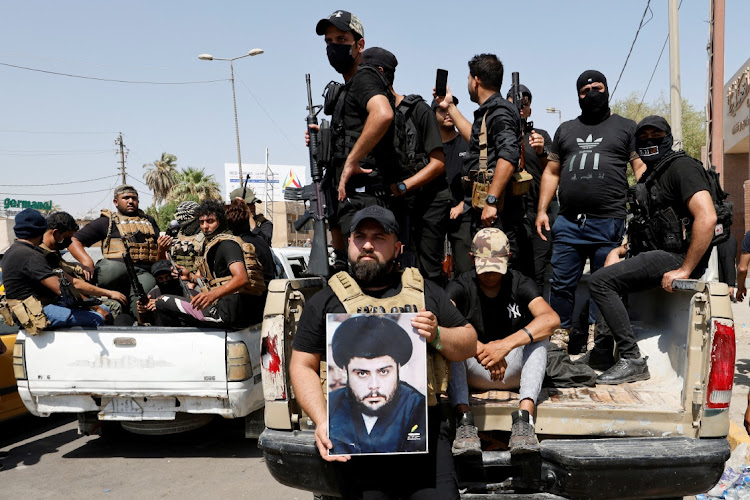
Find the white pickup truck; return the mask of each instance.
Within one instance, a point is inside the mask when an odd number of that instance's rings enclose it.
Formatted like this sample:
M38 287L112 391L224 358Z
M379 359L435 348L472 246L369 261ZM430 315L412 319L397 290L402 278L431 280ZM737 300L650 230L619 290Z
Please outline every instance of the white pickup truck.
M93 329L75 328L51 330L32 337L21 330L14 345L13 362L20 396L31 414L44 417L57 413L79 413L79 430L83 433L98 433L105 422L118 422L128 431L147 434L162 434L186 431L203 425L216 415L226 418L246 418L246 433L250 438L262 432L264 399L261 381L261 324L238 331L205 328L127 327L105 326ZM306 270L310 248L273 249L277 278L297 278Z

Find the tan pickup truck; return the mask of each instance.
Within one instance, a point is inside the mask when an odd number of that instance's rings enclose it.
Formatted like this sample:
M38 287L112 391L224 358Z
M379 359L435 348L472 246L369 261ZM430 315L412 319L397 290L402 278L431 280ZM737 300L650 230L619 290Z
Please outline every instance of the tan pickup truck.
M648 357L651 380L617 386L598 386L589 388L543 389L535 425L543 448L539 455L512 456L506 451L484 451L481 457L455 459L463 498L481 498L502 494L521 497L535 495L542 498L651 498L680 497L707 491L716 483L730 454L727 436L735 357L734 326L727 286L721 283L686 280L675 283L676 293L654 290L629 296L629 309L641 352ZM258 440L270 472L281 483L315 493L319 497L340 496L329 464L321 460L314 442L313 425L297 404L289 381L288 366L295 327L307 299L325 284L320 278L272 281L264 318L261 349L266 429ZM472 395L471 404L479 430L503 439L511 428L511 412L518 407L517 394L503 390Z

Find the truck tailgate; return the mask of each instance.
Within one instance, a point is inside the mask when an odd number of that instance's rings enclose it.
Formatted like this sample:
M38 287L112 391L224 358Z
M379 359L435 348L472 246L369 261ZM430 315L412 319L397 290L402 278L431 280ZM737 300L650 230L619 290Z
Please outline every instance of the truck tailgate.
M129 327L101 327L97 330L71 329L45 332L40 335L26 337L24 351L29 391L34 396L65 394L87 394L103 396L141 396L176 395L227 398L225 331L188 328Z

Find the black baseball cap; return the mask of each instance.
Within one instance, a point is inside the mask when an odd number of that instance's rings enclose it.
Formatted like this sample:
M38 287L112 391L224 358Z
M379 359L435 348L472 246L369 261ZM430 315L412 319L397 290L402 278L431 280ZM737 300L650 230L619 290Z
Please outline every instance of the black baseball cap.
M393 213L389 210L378 205L373 205L362 209L354 214L350 227L350 233L354 232L357 228L364 220L371 219L376 221L382 226L386 233L394 233L398 234L399 230L399 226Z
M636 136L643 129L647 127L652 127L665 132L670 135L672 129L666 119L660 116L656 115L651 115L646 117L638 123L636 131Z
M155 262L151 267L151 275L156 276L157 274L165 272L170 273L172 272L172 266L169 260L160 260Z
M528 96L529 102L530 105L532 101L532 95L529 89L525 85L521 84L519 85L520 91L522 96ZM506 96L506 100L512 97L516 93L515 88L515 86L511 86L511 87Z
M437 100L435 99L434 98L431 104L431 108L433 112L437 110L438 106L439 105ZM459 100L454 94L453 99L453 104L457 106L459 102Z
M396 56L388 50L378 47L371 47L363 51L363 61L365 64L382 67L384 70L394 72L398 64Z
M321 19L316 26L316 31L317 35L324 35L326 29L330 24L343 31L351 31L358 34L360 37L364 38L364 31L362 23L355 15L347 11L337 10L332 13L328 18Z

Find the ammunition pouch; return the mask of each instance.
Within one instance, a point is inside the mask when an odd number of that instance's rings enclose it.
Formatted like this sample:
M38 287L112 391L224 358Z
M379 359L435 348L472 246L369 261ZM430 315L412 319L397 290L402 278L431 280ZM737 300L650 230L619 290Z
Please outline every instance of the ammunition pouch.
M320 166L327 167L330 163L332 158L333 136L333 132L330 126L326 120L321 120L320 129L318 135L318 154L317 161Z
M408 268L403 271L401 279L402 283L401 291L396 296L385 298L376 298L365 294L353 278L347 272L340 272L334 275L329 281L329 285L343 305L347 313L373 313L377 314L394 313L415 313L425 307L424 292L424 279L416 268ZM450 376L450 363L438 352L428 345L427 360L427 381L428 403L431 407L437 404L437 395L446 393Z
M131 217L107 210L102 210L101 214L109 218L110 222L107 236L102 243L102 253L104 258L111 259L121 259L126 250L121 238L127 238L131 259L135 262L156 262L158 254L157 236L151 223L145 215L139 212L139 216ZM113 225L117 227L120 237L116 238L112 237L112 231ZM143 241L137 241L139 232Z
M23 300L7 299L8 304L13 314L22 328L27 331L30 335L36 335L49 326L50 323L44 312L42 302L32 295Z
M338 100L340 94L344 87L344 84L338 83L340 82L330 81L326 86L323 93L324 101L323 112L327 115L332 116L334 112L336 104Z
M5 295L0 295L0 317L4 323L8 326L12 326L15 324L11 310Z
M684 252L688 246L685 236L685 221L679 219L672 206L652 213L650 217L642 215L637 215L631 220L629 235L631 248L635 254L646 251L658 249L673 252Z

